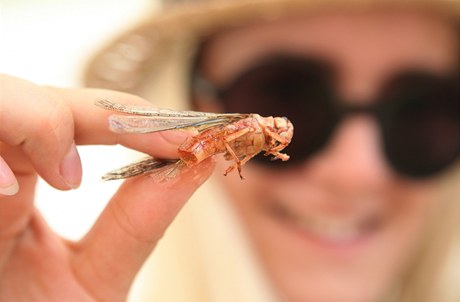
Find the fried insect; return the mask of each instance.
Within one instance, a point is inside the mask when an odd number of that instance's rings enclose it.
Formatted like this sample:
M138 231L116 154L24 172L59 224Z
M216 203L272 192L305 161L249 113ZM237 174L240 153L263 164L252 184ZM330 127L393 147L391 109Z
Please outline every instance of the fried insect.
M265 151L265 156L273 155L273 159L289 160L289 156L281 152L291 141L293 134L293 125L286 117L262 117L257 114L246 114L228 113L224 114L189 111L178 111L114 103L106 99L98 99L95 104L100 107L125 114L115 114L109 117L109 126L112 131L119 133L147 133L178 129L194 129L198 131L197 135L188 138L178 147L179 159L171 160L158 159L149 157L103 175L104 180L122 179L142 174L151 174L161 180L165 180L175 177L182 168L196 165L207 158L220 153L224 153L224 159L235 161L225 170L225 176L236 168L242 180L242 166L258 153Z

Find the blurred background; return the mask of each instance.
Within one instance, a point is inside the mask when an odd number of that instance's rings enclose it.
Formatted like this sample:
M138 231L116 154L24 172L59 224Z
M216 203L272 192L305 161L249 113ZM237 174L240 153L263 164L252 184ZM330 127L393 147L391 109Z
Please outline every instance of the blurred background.
M89 58L93 53L117 34L139 21L142 17L158 7L156 0L82 0L78 1L68 0L0 0L0 72L19 77L39 84L64 87L77 87L81 85L82 73ZM37 205L54 230L68 239L78 239L87 231L121 182L103 182L99 179L104 173L127 163L138 154L120 147L110 146L79 146L84 172L81 189L70 192L61 192L53 189L40 180L36 201ZM111 154L108 160L107 151Z

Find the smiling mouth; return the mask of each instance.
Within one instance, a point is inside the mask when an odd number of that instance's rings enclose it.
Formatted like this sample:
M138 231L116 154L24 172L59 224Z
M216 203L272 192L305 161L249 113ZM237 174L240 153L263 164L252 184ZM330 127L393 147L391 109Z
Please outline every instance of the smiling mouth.
M384 224L384 216L378 211L374 211L370 210L354 217L334 218L312 214L300 214L287 206L281 201L272 201L266 208L268 214L280 222L294 230L311 238L315 239L315 241L330 245L343 245L355 243L361 241L382 228Z

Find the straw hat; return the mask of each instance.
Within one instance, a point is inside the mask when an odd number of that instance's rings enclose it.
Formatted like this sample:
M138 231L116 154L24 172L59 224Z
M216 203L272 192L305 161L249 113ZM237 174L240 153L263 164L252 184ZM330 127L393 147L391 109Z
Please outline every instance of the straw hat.
M133 93L143 96L149 95L150 86L154 83L158 83L168 72L163 69L172 62L181 66L180 71L175 73L176 80L184 82L174 86L168 84L166 89L175 89L186 84L187 70L195 49L199 42L203 37L221 29L262 20L275 20L293 12L310 13L332 9L362 10L389 7L412 7L424 10L437 11L458 20L459 14L459 0L302 0L163 0L163 9L145 20L132 29L121 35L92 58L85 76L86 86L119 90Z

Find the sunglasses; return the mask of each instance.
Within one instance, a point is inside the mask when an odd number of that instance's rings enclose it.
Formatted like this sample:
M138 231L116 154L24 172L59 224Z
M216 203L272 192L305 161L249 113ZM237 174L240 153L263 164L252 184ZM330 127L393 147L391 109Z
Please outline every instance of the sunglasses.
M304 161L324 148L343 119L351 114L369 114L375 117L380 126L384 152L387 161L399 173L414 178L422 178L436 174L455 162L460 152L460 111L458 74L441 75L422 70L409 70L398 74L385 82L377 99L366 103L371 105L349 105L340 98L334 89L336 74L328 63L320 60L287 56L273 56L259 62L239 75L228 85L222 88L216 87L195 72L192 82L193 93L196 98L204 93L211 94L213 99L220 101L224 112L257 113L263 116L284 116L290 119L295 127L295 134L291 143L285 150L290 156L290 161L278 165L262 155L254 159L262 163L270 162L270 166L288 166Z

